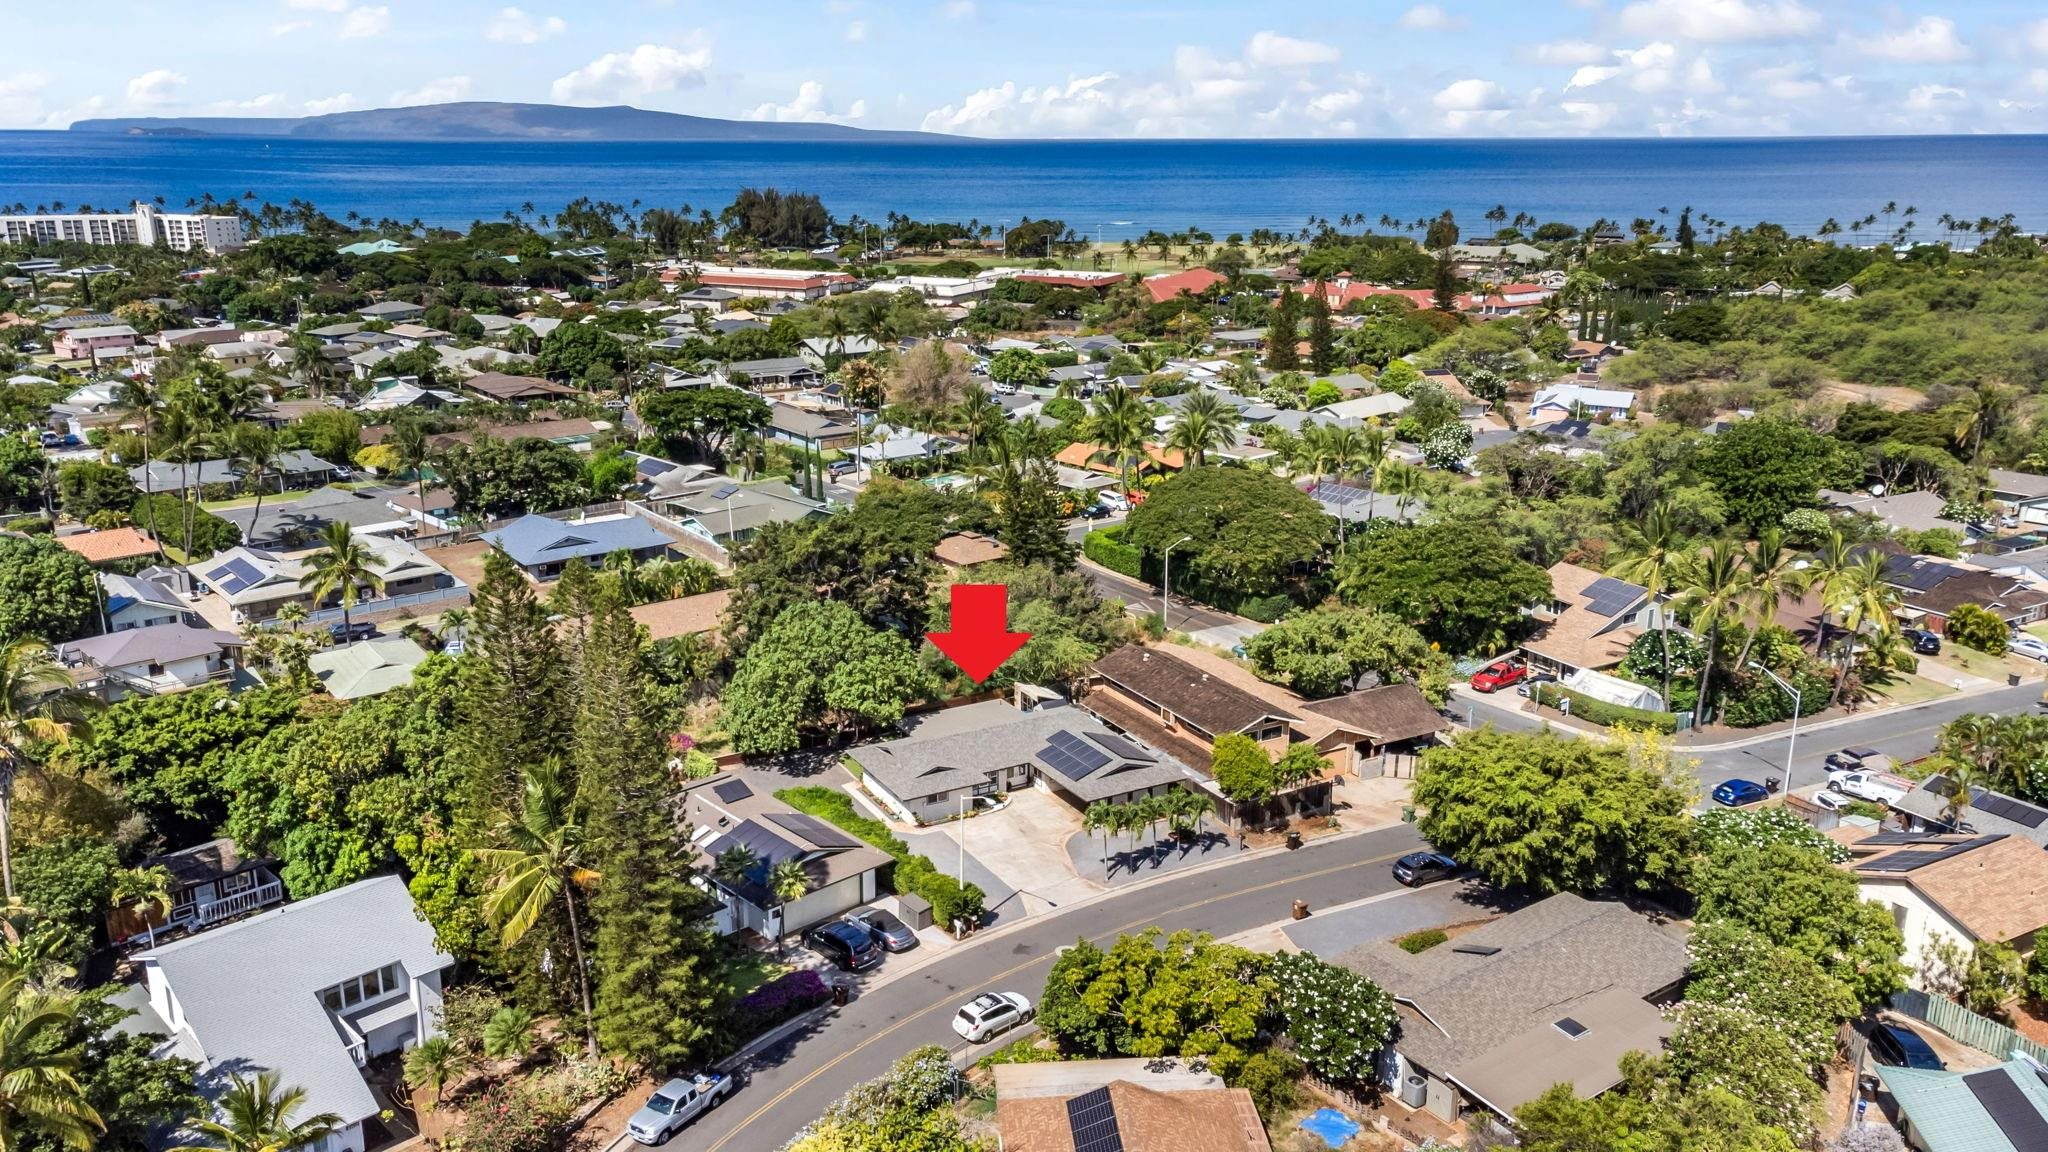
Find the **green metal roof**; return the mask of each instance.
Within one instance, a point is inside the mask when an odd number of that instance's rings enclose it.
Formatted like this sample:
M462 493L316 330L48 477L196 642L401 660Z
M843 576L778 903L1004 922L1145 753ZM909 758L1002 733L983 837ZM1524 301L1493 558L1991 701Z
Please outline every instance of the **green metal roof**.
M1926 1152L2014 1152L2016 1148L1965 1081L1968 1076L2007 1075L2040 1116L2048 1120L2048 1087L2026 1062L2014 1060L1996 1068L1970 1071L1939 1071L1880 1066L1879 1075L1924 1143Z

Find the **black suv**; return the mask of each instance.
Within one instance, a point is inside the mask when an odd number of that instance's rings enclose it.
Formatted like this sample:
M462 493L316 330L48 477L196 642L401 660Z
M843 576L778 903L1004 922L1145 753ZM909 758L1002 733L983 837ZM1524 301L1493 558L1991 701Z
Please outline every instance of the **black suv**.
M1933 1070L1945 1070L1945 1064L1927 1041L1911 1029L1898 1025L1880 1023L1872 1027L1869 1036L1869 1048L1872 1056L1878 1063L1899 1067Z
M809 945L848 972L866 971L880 965L883 960L883 950L876 945L868 932L843 921L835 921L812 930L807 937Z
M1911 645L1914 652L1921 655L1939 655L1941 651L1941 639L1939 635L1925 629L1902 629L1901 636Z
M334 643L339 644L374 637L379 633L376 623L366 622L351 622L346 624L336 623L329 628L330 637Z

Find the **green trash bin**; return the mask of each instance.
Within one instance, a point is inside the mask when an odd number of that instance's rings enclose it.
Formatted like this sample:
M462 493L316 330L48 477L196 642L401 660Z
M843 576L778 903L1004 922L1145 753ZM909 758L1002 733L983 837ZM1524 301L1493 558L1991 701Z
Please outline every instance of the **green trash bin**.
M1401 811L1401 818L1404 823L1413 823L1415 820L1415 809L1413 805L1403 805Z

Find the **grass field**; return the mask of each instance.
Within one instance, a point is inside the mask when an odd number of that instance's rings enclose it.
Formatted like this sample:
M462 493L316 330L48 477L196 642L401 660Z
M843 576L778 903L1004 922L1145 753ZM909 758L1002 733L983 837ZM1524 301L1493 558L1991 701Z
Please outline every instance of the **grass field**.
M1881 685L1872 685L1872 692L1895 705L1917 704L1951 695L1956 691L1952 686L1923 676L1911 675L1895 677L1891 682Z
M1937 658L1939 665L1949 667L1968 675L2003 682L2009 674L2017 673L2026 678L2039 676L2042 667L2039 663L2012 655L1993 656L1952 643L1944 645L1941 655ZM1939 675L1938 668L1927 658L1923 658L1921 666L1926 675Z

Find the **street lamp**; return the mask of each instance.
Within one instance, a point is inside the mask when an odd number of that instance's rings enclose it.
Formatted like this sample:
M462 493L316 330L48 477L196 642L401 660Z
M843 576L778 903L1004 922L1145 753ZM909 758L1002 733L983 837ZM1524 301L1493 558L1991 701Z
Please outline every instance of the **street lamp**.
M710 500L724 502L728 515L728 538L726 546L729 550L736 545L732 501L741 489L740 485L728 482L709 493Z
M1794 711L1788 736L1784 781L1784 793L1789 796L1792 792L1792 780L1798 721L1802 708L1802 694L1798 688L1755 660L1749 660L1746 666L1761 672L1793 697Z
M1170 593L1170 556L1172 549L1193 539L1191 535L1186 535L1166 546L1162 556L1163 565L1162 572L1162 631L1169 631Z

